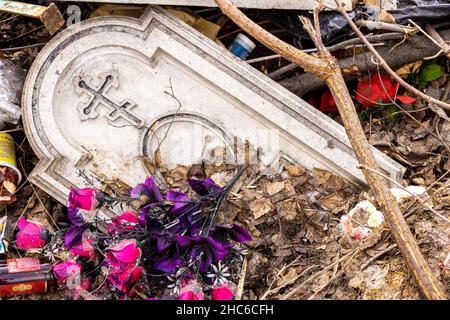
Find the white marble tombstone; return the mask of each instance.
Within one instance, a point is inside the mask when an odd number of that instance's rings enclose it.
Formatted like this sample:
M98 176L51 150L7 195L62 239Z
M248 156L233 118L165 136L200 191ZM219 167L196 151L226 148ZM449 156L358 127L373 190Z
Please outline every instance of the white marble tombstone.
M83 187L87 178L96 184L102 178L112 179L116 177L130 185L143 181L148 173L141 156L152 158L157 145L161 142L161 158L169 166L199 162L205 155L205 151L221 145L236 159L234 142L248 141L252 146L261 147L261 159L264 165L278 165L287 161L298 163L308 168L317 167L327 169L356 184L363 184L364 180L343 127L223 48L157 7L150 7L140 20L126 17L106 17L90 19L65 30L52 39L40 53L30 69L23 92L23 117L26 133L40 160L28 179L64 204L71 185ZM398 182L403 174L403 167L374 148L375 155L383 171Z

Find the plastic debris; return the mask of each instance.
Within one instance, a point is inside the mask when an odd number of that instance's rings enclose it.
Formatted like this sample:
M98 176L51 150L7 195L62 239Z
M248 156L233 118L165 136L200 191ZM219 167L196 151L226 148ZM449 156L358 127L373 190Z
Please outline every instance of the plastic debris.
M16 200L15 195L16 190L18 185L21 181L22 177L21 172L17 168L15 153L15 146L13 138L9 134L5 133L0 133L0 200L0 204L10 204Z
M363 239L367 237L372 233L372 229L379 227L384 221L384 217L382 213L376 209L376 208L369 200L365 200L358 203L347 215L343 215L340 222L339 227L342 231L348 234L355 239Z
M6 60L0 59L0 129L3 129L5 123L17 124L21 116L20 102L24 78L24 72Z
M390 190L397 202L401 202L403 200L411 197L414 195L419 196L425 193L426 192L426 188L422 186L418 186L412 185L405 188L406 189L396 188L391 188Z
M75 299L82 298L87 299L96 298L89 293L90 284L96 281L105 284L98 288L99 294L107 292L120 299L132 299L138 297L143 299L154 298L154 291L162 293L158 298L169 297L182 300L204 300L205 298L225 300L233 298L232 273L238 274L245 253L242 249L243 243L253 240L247 230L236 224L217 224L216 215L209 209L216 206L229 186L220 187L210 177L202 180L188 179L187 182L192 190L198 197L192 197L180 191L171 190L161 191L151 176L143 182L137 185L126 195L114 196L93 188L72 188L68 198L68 219L71 223L57 237L64 238L65 247L70 253L70 258L53 266L53 273L60 285L70 289L67 294ZM108 221L103 221L97 217L93 224L86 221L90 211L96 211L101 207L117 206L129 209L122 214ZM36 241L41 230L32 224L33 229L30 233ZM152 291L147 290L146 274L157 275L148 277L148 282L152 282ZM93 226L107 223L104 231ZM22 217L20 223L20 229L24 221Z
M253 50L256 46L256 44L246 36L244 34L240 33L239 33L232 43L229 48L229 51L238 57L244 61Z

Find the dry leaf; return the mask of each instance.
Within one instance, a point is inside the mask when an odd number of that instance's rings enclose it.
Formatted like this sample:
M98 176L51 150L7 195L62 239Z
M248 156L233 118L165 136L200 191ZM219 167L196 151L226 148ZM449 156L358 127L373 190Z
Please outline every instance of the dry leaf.
M259 199L257 199L251 202L249 207L253 214L255 219L257 219L261 217L272 210L272 206L271 202L267 199L263 198Z
M317 186L321 185L326 184L332 175L332 173L326 170L315 168L313 170L314 175L315 183Z
M278 182L271 182L267 184L266 189L267 192L269 196L271 196L279 192L284 189L285 183L282 181Z
M369 142L372 146L381 147L389 147L392 145L391 141L392 141L394 137L392 133L384 131L385 132L376 132L370 136Z
M347 206L347 202L345 196L337 192L333 193L333 194L323 197L318 200L319 205L325 209L334 213L341 211Z
M296 268L289 268L288 272L277 280L277 286L282 286L288 283L297 277L298 274Z
M291 177L298 177L303 174L304 174L305 169L300 167L296 165L286 165L284 168L288 173Z

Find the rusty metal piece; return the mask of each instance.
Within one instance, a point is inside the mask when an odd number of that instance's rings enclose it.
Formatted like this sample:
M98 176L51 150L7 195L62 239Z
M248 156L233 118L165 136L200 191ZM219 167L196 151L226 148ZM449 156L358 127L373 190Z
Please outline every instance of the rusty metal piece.
M13 1L0 0L0 12L4 12L11 13L28 17L40 19L44 26L51 36L62 27L65 23L64 19L61 13L55 4L51 3L48 7Z

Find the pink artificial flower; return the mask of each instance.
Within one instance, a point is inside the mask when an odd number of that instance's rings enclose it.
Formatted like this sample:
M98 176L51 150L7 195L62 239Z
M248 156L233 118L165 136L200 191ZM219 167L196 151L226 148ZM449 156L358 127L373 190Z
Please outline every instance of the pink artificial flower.
M25 251L31 249L39 249L44 247L46 243L45 238L41 236L44 235L45 228L38 224L34 222L29 221L21 217L18 221L17 225L19 229L19 231L16 236L16 243L17 247Z
M127 211L118 217L112 220L112 221L113 222L108 225L108 233L112 235L117 233L121 231L132 230L139 224L139 219L136 215L132 213Z
M88 210L86 211L94 210L100 204L96 197L100 190L93 188L83 188L79 189L77 188L71 187L70 192L68 199L68 208L71 209L75 208L79 209Z
M179 300L204 300L204 293L203 293L201 285L196 281L192 279L188 279L190 280L183 280L182 285L178 299Z
M79 243L71 246L70 250L69 251L72 255L84 257L90 259L94 258L96 254L96 248L91 244L95 241L92 239L86 239Z
M136 239L128 239L123 241L108 249L106 255L103 265L108 268L108 282L113 286L125 294L131 286L139 280L143 271L143 267L137 266L141 255L141 250L136 245Z
M225 284L221 285L221 286L213 288L211 291L212 300L232 300L233 298L233 291Z
M108 249L108 256L113 259L109 260L114 260L120 263L134 263L139 258L141 254L141 250L136 247L136 239L128 239L122 241L116 245Z
M143 271L142 267L129 264L121 270L115 270L115 272L111 272L108 276L108 282L122 292L125 293L127 292L128 288L138 281L141 276Z
M52 270L55 277L60 284L65 284L69 278L76 277L80 276L81 270L81 266L77 263L73 261L69 260L65 261L57 264L52 267Z

